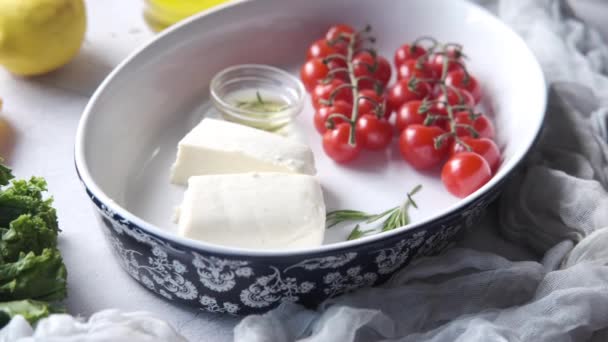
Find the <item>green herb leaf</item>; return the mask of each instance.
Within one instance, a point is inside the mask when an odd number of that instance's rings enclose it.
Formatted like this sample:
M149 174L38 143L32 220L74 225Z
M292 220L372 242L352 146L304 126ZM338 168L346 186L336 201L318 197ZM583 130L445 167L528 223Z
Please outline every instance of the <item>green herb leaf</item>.
M33 252L37 255L41 254L44 249L49 248L55 248L57 241L57 230L49 229L44 220L37 216L33 216L25 213L10 223L10 229L4 231L0 240L0 261L5 262L16 262L21 252Z
M45 199L43 195L47 190L47 184L43 178L33 177L28 180L14 180L10 169L0 163L0 328L7 323L13 316L18 314L23 316L32 323L54 311L51 305L42 301L56 301L66 297L66 269L57 247L57 235L59 231L56 212L52 205L52 198Z
M260 104L264 104L264 102L259 91L260 90L256 90L256 96L257 100Z
M357 239L364 236L368 231L364 231L360 229L360 225L358 223L351 232L347 238L347 240L352 240Z
M8 184L10 180L14 178L10 169L6 166L2 164L2 158L0 158L0 186L4 186Z
M46 181L42 178L37 177L33 177L29 180L13 180L9 188L0 191L0 227L8 227L12 221L24 214L29 214L40 217L45 223L48 229L59 231L56 212L52 206L53 198L43 199L43 194L47 189Z
M66 295L66 284L67 272L61 256L57 249L44 249L40 256L32 252L27 253L22 253L17 261L0 265L0 301L27 299L33 299L47 301L52 301L64 299Z
M326 214L326 228L330 228L340 223L348 221L360 221L368 219L375 215L371 215L361 211L351 210L335 210L337 211L332 211Z
M63 312L63 310L59 310L53 307L49 303L33 300L21 300L17 301L0 302L0 328L7 324L13 316L22 315L29 323L33 324L42 318L46 317L52 313Z
M370 216L366 222L367 223L371 223L376 221L390 214L399 208L400 207L396 207L389 209L379 214L374 215Z

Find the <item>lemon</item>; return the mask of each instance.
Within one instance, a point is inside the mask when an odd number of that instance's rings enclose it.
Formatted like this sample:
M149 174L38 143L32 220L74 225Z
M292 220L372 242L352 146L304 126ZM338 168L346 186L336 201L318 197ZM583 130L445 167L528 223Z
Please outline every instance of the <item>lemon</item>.
M0 64L14 74L27 76L42 74L56 69L66 64L77 54L83 41L86 28L86 18L83 0L0 0Z

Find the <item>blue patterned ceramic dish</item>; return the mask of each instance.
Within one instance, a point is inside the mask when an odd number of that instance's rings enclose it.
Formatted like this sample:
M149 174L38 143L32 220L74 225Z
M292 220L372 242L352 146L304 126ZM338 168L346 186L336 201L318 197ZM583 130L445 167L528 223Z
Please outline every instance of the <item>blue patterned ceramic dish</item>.
M537 62L521 40L496 19L478 7L462 1L318 0L299 1L265 0L236 2L202 14L165 32L116 68L95 93L84 112L77 134L75 157L78 173L101 220L103 231L123 268L143 286L172 302L194 306L213 312L246 314L266 311L284 301L295 301L312 307L326 299L357 288L379 284L416 258L440 252L477 220L485 208L499 193L506 177L525 156L541 129L545 104L545 84ZM419 174L403 163L394 150L382 155L367 156L348 168L337 166L325 157L311 122L312 109L307 105L295 124L301 136L315 152L317 167L329 209L358 209L375 212L395 205L413 185L420 183L425 187L417 199L421 209L411 214L414 223L407 227L353 241L344 241L349 229L328 231L324 246L307 250L269 251L238 249L185 239L174 235L175 226L171 221L172 208L180 203L183 189L169 184L169 166L175 156L177 141L207 114L209 80L220 70L230 65L253 63L276 65L294 73L302 62L307 45L321 35L328 25L338 22L373 25L381 55L390 56L396 47L421 35L432 35L442 40L463 43L472 69L481 81L486 95L482 107L494 113L503 159L501 167L491 181L469 197L459 200L448 195L435 175Z

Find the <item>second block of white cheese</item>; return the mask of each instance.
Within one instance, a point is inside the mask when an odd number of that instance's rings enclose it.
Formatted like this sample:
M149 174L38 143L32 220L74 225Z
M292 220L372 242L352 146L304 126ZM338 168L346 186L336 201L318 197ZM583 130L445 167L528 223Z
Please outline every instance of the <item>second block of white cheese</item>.
M171 170L171 181L176 184L186 184L189 177L198 175L252 172L283 172L292 173L315 174L314 158L311 149L306 145L278 135L246 126L215 119L206 118L180 141L176 161Z
M222 245L245 248L273 250L312 247L322 245L325 227L325 206L320 185L314 176L299 174L274 173L244 173L238 174L195 176L190 178L179 213L178 223L180 236Z

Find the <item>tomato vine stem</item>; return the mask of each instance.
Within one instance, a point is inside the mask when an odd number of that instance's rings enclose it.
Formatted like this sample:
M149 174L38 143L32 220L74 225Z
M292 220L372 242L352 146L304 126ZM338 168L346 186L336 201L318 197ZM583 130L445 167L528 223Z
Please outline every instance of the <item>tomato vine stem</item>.
M356 239L375 232L375 233L389 231L406 225L410 223L409 209L412 207L418 210L418 206L413 197L417 193L422 189L422 185L419 184L407 193L406 199L399 205L377 214L370 214L362 211L352 210L338 210L332 211L326 214L326 228L330 228L342 222L358 222L352 230L347 239L350 240ZM382 219L380 227L373 228L366 230L361 229L360 223L370 224Z
M446 79L448 75L450 67L450 63L455 63L464 73L463 82L468 83L470 76L464 64L460 59L466 57L462 52L462 45L451 43L440 45L435 39L431 39L433 46L429 47L426 53L417 59L417 63L422 63L431 56L442 56L441 74L438 80L432 80L418 79L414 76L410 82L411 86L415 86L416 82L424 81L434 83L438 86L445 100L430 100L426 97L423 101L419 114L427 114L423 125L432 125L436 120L443 119L440 115L435 115L429 112L433 104L440 104L444 106L447 113L448 127L449 131L435 138L434 147L438 149L450 138L454 139L456 143L461 145L468 151L472 150L470 146L463 141L457 134L457 128L463 128L470 132L472 137L477 138L479 134L472 125L457 123L455 116L455 111L468 111L470 120L474 121L479 115L475 113L473 108L465 104L464 96L460 89L446 83ZM449 91L452 91L457 97L459 104L455 105L450 104ZM415 41L413 46L424 40L428 40L428 37L421 37ZM441 47L442 51L436 51L437 47Z
M360 66L364 66L371 73L375 73L378 67L377 54L373 48L360 47L361 44L367 41L371 43L375 42L375 37L364 35L371 32L371 25L366 25L364 29L358 32L351 34L342 34L333 41L327 43L332 46L344 41L347 43L346 55L336 54L328 56L323 60L326 65L333 59L338 59L342 60L346 63L346 67L341 67L330 71L325 81L327 82L334 78L337 73L344 72L348 73L349 84L343 84L336 87L332 92L328 100L321 103L324 104L332 104L339 91L347 87L351 88L353 102L351 115L349 119L343 113L333 113L327 117L327 123L328 127L335 127L334 119L339 118L345 120L350 126L349 138L348 143L352 146L356 146L356 124L359 117L359 100L362 99L372 102L375 108L376 115L380 118L384 113L384 106L379 104L370 97L360 95L359 82L363 80L368 80L374 83L375 90L378 94L381 86L379 81L369 76L363 76L357 77L355 74L355 67ZM375 63L371 64L364 62L353 62L355 53L368 52L373 58Z
M347 50L347 56L346 60L348 72L349 79L351 84L355 86L352 87L353 109L352 107L351 117L349 121L350 125L349 139L349 143L352 147L356 145L356 136L355 132L356 128L356 122L358 118L359 112L359 103L358 99L359 87L358 81L355 75L354 69L355 65L353 62L354 53L358 40L356 37L359 34L355 34L355 36L350 38ZM367 31L369 26L365 30Z

